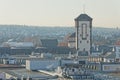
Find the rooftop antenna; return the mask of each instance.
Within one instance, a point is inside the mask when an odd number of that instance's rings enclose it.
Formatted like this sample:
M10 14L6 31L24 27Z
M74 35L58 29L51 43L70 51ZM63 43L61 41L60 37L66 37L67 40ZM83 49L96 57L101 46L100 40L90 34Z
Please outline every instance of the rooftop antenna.
M83 12L85 15L85 3L83 6Z

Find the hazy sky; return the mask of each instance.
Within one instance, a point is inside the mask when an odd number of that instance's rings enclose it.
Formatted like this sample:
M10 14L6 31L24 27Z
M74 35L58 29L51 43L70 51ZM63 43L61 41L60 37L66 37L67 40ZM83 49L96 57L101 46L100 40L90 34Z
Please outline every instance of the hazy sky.
M74 26L74 18L75 18L82 13L83 13L83 5L85 5L85 13L86 13L93 18L93 26L111 27L120 27L120 0L0 0L0 24L13 24L30 25L47 26Z

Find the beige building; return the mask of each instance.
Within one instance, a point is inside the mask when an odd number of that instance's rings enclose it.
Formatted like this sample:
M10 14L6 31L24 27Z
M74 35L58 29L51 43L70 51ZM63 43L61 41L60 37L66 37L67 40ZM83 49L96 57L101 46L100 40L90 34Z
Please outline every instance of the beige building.
M75 36L76 38L75 33L73 33L69 36L68 41L68 47L71 48L75 48L76 47L75 44Z
M91 54L91 48L92 42L91 44L92 34L92 18L90 17L86 14L82 14L78 16L75 20L76 35L76 48L78 52L78 55L81 56L87 56Z

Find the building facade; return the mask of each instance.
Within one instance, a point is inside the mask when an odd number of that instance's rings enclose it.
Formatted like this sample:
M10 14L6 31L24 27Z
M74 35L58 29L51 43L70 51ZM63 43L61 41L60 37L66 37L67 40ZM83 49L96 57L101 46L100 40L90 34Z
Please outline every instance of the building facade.
M101 63L101 71L106 72L120 72L120 63L114 62L110 63L106 62L107 63Z
M86 14L82 14L76 18L75 21L76 35L76 49L78 53L78 56L87 56L91 54L91 48L92 42L91 44L92 38L92 18L90 17Z
M116 55L116 59L120 59L120 45L116 46L118 45L115 46L116 49L115 53Z
M75 35L77 34L73 33L68 37L68 47L71 48L75 48L75 38L76 36Z

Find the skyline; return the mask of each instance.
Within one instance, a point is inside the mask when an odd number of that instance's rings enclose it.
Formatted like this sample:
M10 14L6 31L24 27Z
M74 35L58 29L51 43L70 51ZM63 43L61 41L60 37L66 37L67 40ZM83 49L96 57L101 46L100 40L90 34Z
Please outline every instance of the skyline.
M26 25L44 26L74 26L74 19L80 15L80 14L84 12L84 5L85 7L85 13L89 15L89 16L93 18L93 26L104 27L112 27L114 28L119 27L120 29L120 22L119 24L120 18L120 9L119 11L120 4L119 6L120 1L118 0L98 0L100 1L93 0L89 1L91 0L0 0L0 24L9 24Z

